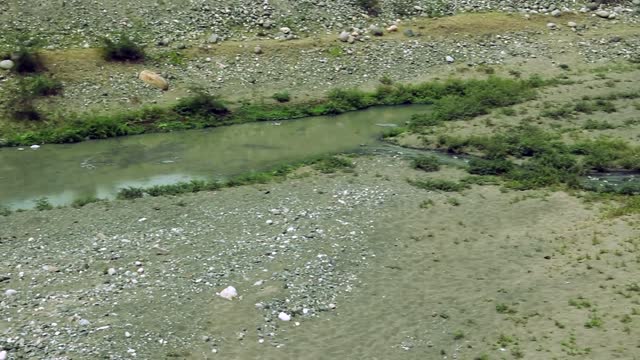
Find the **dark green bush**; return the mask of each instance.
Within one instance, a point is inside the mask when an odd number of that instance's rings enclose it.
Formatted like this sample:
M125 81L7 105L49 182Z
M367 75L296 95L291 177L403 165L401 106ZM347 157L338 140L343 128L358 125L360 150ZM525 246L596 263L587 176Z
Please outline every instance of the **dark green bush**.
M437 157L433 156L419 156L413 160L412 165L414 168L422 170L428 172L438 171L440 168L440 161Z
M113 40L105 37L102 41L101 51L104 59L108 61L124 61L137 62L145 60L145 52L144 47L138 44L128 36L124 34L117 35L117 40Z
M12 57L14 60L15 65L14 70L18 73L22 74L29 73L35 73L40 72L45 70L45 67L41 57L40 56L37 49L30 47L23 46L18 49L13 55Z
M280 92L273 94L272 98L277 101L281 103L289 102L290 100L290 96L289 92L285 91L281 92Z

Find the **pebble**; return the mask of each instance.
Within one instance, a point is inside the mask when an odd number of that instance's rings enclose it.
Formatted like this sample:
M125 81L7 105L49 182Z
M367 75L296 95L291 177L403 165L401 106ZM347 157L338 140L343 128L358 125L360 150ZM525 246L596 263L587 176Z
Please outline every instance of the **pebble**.
M9 59L0 61L0 69L7 70L9 70L13 68L15 64L14 63L12 60L7 60Z
M598 10L600 11L596 11L595 13L598 17L605 18L609 18L611 14L611 13L605 10Z
M30 149L36 150L40 148L42 146L37 145L33 145L29 147L32 148Z
M572 28L573 28L577 27L577 23L573 22L570 21L569 23L568 21L567 25Z
M232 299L238 296L237 290L233 287L233 286L229 286L223 290L218 294L219 296L228 300L234 300Z
M451 56L446 56L445 59L447 63L452 63L456 60Z
M109 268L107 272L109 276L110 275L112 276L114 275L118 272L117 271L115 268Z
M278 320L279 318L282 322L283 321L287 322L291 320L291 316L288 314L284 312L280 312L278 316Z
M17 291L13 289L9 289L5 291L5 296L9 297L10 296L16 295L17 293Z
M90 325L90 321L86 319L80 319L78 322L79 325L82 326L88 326Z
M8 358L8 354L7 351L3 351L5 350L1 351L0 352L0 360L6 360Z

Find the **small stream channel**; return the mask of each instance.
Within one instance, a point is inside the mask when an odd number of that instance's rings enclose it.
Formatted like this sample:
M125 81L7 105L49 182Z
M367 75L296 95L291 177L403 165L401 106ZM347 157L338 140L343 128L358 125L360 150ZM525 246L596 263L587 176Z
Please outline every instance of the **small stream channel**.
M397 124L404 124L412 114L429 110L428 106L397 106L375 108L333 116L313 117L276 123L270 122L254 123L200 130L141 135L85 142L76 144L44 145L35 151L28 147L0 149L0 205L15 209L33 208L35 200L46 196L53 205L65 205L80 197L93 196L100 198L113 198L120 188L132 186L143 187L199 179L221 179L248 172L264 170L283 164L295 162L326 154L357 151L374 148L381 144L378 139L382 133Z
M253 171L259 171L327 154L350 152L389 153L412 157L426 152L422 150L400 148L383 143L378 139L388 128L404 124L415 113L428 111L430 107L422 105L379 107L333 116L322 116L279 122L262 122L199 130L141 135L85 142L77 144L45 145L35 151L28 147L0 149L0 205L14 210L33 208L36 200L45 197L54 205L67 205L79 198L91 196L107 199L114 198L119 189L130 186L145 187L195 179L222 179ZM585 181L607 184L628 181L638 181L637 176L603 175L594 174ZM445 154L432 152L446 162L463 164L464 160Z

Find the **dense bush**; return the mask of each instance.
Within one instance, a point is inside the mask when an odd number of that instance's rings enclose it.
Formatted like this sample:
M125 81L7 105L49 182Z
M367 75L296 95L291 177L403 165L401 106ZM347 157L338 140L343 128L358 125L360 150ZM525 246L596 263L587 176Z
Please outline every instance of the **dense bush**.
M313 166L315 169L323 173L333 173L339 170L345 170L352 169L355 165L350 160L340 157L334 156L323 158L315 162Z
M103 58L108 61L129 61L134 62L143 61L146 57L144 47L138 44L128 36L124 34L120 34L115 41L108 38L103 38L102 43L101 50Z

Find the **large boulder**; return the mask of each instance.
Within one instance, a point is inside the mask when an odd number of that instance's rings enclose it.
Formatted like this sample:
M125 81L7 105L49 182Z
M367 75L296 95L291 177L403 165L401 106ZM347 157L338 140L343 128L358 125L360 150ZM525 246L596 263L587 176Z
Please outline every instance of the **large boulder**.
M164 90L168 90L169 86L168 82L164 78L158 74L154 72L147 70L143 70L139 75L139 79L148 84L159 89Z

